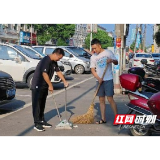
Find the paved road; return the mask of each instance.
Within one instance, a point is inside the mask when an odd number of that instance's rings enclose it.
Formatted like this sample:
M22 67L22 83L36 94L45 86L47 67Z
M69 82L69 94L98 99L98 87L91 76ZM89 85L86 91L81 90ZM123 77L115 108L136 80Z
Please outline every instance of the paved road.
M51 94L48 97L46 105L45 116L46 120L54 126L52 128L48 129L44 132L38 132L33 129L33 121L31 105L31 99L30 90L25 86L19 84L17 91L16 100L13 102L4 106L1 106L0 121L0 136L17 136L15 135L22 136L105 136L110 135L117 136L118 131L118 127L112 125L114 119L113 113L111 109L107 103L107 123L103 125L91 124L84 125L84 124L78 125L78 128L74 128L71 130L55 130L55 125L59 124L59 121L55 107L53 101ZM67 118L73 115L83 114L87 111L89 107L94 94L95 88L95 79L89 74L77 75L73 74L72 76L68 77L68 79L70 86L67 91ZM58 84L54 86L55 90L55 96L60 113L63 119L65 115L64 114L65 96L63 86L63 84ZM127 109L124 105L124 101L128 101L127 95L115 95L116 99L118 103L118 107L119 113L123 113L127 111ZM95 103L95 120L99 118L99 113L100 113L98 105L98 98L96 98ZM123 130L120 136L128 136L128 132Z
M107 101L106 103L107 105L106 116L107 114L107 123L99 125L95 124L77 124L78 127L71 130L55 130L55 125L59 124L59 119L53 101L52 97L49 93L46 105L45 114L45 119L54 126L52 128L48 129L44 132L38 132L33 129L34 126L33 121L31 103L31 93L27 86L18 83L17 88L16 99L9 104L4 105L0 107L0 136L129 136L128 130L125 129L118 135L119 130L117 126L113 126L114 115ZM67 90L67 118L68 118L74 115L81 115L87 112L93 97L95 89L95 80L91 74L87 74L79 75L73 74L66 79L70 82L70 86ZM61 115L63 120L65 117L64 111L65 101L65 96L64 92L63 83L54 85L55 92L54 93L57 104ZM114 97L118 107L118 113L121 114L127 113L128 109L124 104L129 102L127 95L115 95ZM95 110L94 108L95 116L95 121L100 118L100 114L98 98L96 98L95 103Z
M23 108L25 105L29 105L31 102L31 92L29 88L28 88L26 84L16 83L16 95L15 100L11 101L11 103L3 105L0 106L0 118L4 117L5 116L9 114L7 113L13 112L15 110ZM79 75L73 74L71 75L66 78L70 85L72 85L85 79L89 77L93 77L92 76L91 74L87 74ZM63 83L59 83L57 84L53 84L54 86L54 93L56 93L63 89L64 88Z

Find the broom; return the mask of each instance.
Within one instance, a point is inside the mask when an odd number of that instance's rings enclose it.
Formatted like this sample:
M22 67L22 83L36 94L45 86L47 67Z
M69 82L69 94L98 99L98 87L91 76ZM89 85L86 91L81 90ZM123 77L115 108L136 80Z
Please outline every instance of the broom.
M87 112L88 113L86 113L82 115L76 116L71 118L70 120L72 123L81 124L89 124L94 123L94 101L99 90L101 84L99 83L95 93L93 99L89 108ZM107 69L107 64L103 73L102 78L103 79Z

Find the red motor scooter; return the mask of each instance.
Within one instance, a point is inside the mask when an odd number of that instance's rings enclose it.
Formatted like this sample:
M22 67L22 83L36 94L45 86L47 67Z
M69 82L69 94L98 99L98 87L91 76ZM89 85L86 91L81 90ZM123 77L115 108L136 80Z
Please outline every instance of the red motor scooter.
M160 133L160 92L156 93L147 92L141 91L139 91L139 88L141 88L141 80L139 76L134 74L122 74L120 77L120 81L122 88L126 88L124 89L128 91L128 96L130 100L130 102L125 106L128 106L129 110L126 114L146 115L157 115L156 118L156 120L154 124L149 124L147 125L146 123L139 125L135 125L138 127L131 127L129 128L131 135L138 136L147 136L152 134L152 132L156 132ZM120 125L120 131L123 127L123 125Z
M141 80L142 90L146 92L150 92L155 93L160 92L160 80L151 78L145 78L146 73L145 72L143 68L137 67L133 67L129 69L128 68L128 73L135 74L141 77Z

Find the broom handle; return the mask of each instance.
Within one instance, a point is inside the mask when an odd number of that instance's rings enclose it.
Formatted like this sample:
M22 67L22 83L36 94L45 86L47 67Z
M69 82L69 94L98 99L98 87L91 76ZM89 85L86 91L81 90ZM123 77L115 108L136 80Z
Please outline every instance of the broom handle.
M101 83L99 83L93 98L92 103L93 104L97 94L101 85ZM103 73L102 78L103 79L106 72L108 66L106 65L105 69Z
M61 118L57 105L53 94L52 93L52 97L54 101L55 105L58 115L58 116L61 122Z

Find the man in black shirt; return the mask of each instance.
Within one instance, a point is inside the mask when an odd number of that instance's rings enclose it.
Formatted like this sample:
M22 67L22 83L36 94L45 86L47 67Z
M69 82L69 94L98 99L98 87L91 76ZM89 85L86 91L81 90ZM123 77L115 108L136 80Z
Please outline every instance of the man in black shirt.
M36 129L38 131L43 131L46 129L43 129L48 127L49 128L53 126L45 121L44 114L44 112L46 100L48 93L48 89L52 94L53 92L53 86L51 82L52 77L54 73L55 72L56 72L63 82L65 87L68 87L68 83L65 79L63 75L59 69L57 62L58 61L64 56L64 52L63 49L59 48L56 48L53 52L53 53L48 56L44 57L38 64L34 73L31 89L32 91L32 105L34 122L35 124L34 129Z

